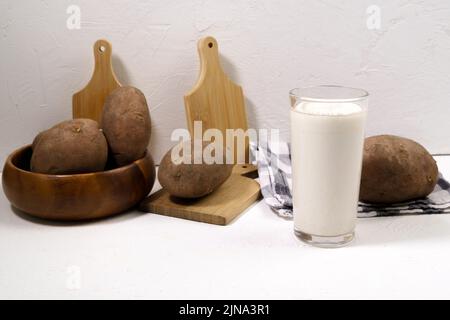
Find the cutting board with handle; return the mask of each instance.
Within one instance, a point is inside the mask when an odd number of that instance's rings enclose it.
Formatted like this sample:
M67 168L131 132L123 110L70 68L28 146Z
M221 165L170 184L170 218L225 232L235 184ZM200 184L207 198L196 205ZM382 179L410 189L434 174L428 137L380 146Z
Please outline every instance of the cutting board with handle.
M184 99L188 127L192 137L194 133L194 121L201 121L203 130L211 128L219 129L225 139L226 129L240 129L247 130L247 120L243 92L240 86L232 82L221 68L217 41L212 37L207 37L199 40L198 45L200 60L200 72L198 80L192 90L185 95ZM181 199L172 197L163 188L150 196L141 203L140 210L175 217L225 226L240 214L260 197L260 185L251 177L255 177L257 168L253 165L245 163L243 164L235 164L232 174L228 180L212 193L204 197L196 199ZM248 141L245 141L245 149L246 159L248 162ZM237 155L237 149L233 154Z
M95 120L101 125L101 115L106 97L115 89L121 86L114 73L112 66L112 46L108 41L101 39L96 41L93 48L94 53L95 63L93 74L87 85L81 90L73 95L72 102L72 106L73 118L87 118Z

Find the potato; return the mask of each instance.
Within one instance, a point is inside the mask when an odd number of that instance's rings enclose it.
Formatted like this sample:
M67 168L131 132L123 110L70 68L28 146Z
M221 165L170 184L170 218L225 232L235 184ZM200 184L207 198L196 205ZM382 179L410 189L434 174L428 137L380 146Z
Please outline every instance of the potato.
M360 192L360 200L365 202L386 204L402 202L425 197L433 191L438 179L438 168L434 159L424 147L412 140L392 135L382 135L366 138L364 146L364 151Z
M141 91L133 87L119 87L112 92L107 98L105 102L101 121L103 130L109 145L110 150L115 161L120 166L128 164L143 157L145 153L150 140L151 130L151 123L149 111L145 97Z
M76 119L62 122L45 131L38 134L34 140L32 147L33 151L30 166L31 171L36 172L50 174L68 174L92 172L103 170L107 161L108 151L107 142L96 121L88 119Z
M218 163L206 164L208 163L200 152L194 153L193 143L190 140L176 146L167 152L160 163L158 174L159 181L163 188L173 196L184 198L198 198L210 194L226 181L232 172L233 164L226 164L226 149L223 153L223 156L221 160L222 164ZM189 153L180 152L175 152L174 161L172 161L172 152L177 146L177 151L181 146L183 151L190 146L191 144L191 157L188 156ZM212 152L213 157L217 152L222 152L223 148L218 148ZM202 149L208 146L210 142L202 142ZM183 163L179 163L183 159L189 160ZM199 161L201 164L194 164ZM185 163L189 161L190 159L190 163Z

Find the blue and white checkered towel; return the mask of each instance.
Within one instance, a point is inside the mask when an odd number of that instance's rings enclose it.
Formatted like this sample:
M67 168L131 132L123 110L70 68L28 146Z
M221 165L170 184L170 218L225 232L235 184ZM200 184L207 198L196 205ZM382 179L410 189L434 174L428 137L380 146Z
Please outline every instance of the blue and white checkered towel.
M250 146L252 154L256 160L258 167L259 180L261 187L261 191L265 201L279 216L286 218L292 218L292 198L291 193L292 187L291 166L290 149L288 143L267 144L257 145L251 142ZM427 198L402 203L386 205L374 204L359 202L358 209L358 217L362 218L367 217L403 215L424 214L433 214L450 213L450 184L440 173L437 185L432 193Z

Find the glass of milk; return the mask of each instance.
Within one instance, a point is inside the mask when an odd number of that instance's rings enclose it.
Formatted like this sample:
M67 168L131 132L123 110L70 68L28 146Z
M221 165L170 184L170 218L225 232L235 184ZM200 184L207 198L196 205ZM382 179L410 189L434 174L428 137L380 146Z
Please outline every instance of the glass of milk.
M369 94L365 90L336 86L318 86L290 90L291 108L291 139L292 189L294 221L294 230L298 238L310 244L322 247L340 247L353 240L356 220L359 193L364 137L364 130L367 112Z

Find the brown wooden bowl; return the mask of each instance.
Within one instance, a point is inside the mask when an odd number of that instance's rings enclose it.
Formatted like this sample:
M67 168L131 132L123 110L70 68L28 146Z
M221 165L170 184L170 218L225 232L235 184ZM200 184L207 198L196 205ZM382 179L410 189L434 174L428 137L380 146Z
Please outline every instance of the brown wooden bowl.
M41 218L55 220L82 220L95 219L112 215L122 212L134 206L146 197L153 187L155 176L155 168L153 160L149 152L142 158L128 165L110 170L92 173L63 175L52 175L30 172L29 167L32 152L30 144L13 152L8 158L4 166L2 177L3 189L7 197L13 206L31 215Z

